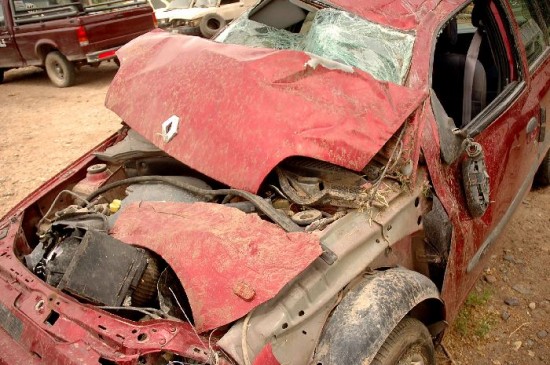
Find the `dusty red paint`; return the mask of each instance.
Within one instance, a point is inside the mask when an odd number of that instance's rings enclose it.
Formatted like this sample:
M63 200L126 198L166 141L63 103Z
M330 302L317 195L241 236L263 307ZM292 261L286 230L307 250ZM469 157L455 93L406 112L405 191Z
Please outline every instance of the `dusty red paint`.
M251 174L256 180L252 185L240 185L254 191L261 178L254 175L257 166L267 169L275 147L281 148L280 134L270 126L285 126L284 122L297 124L305 116L312 120L306 112L318 107L322 111L313 115L325 121L325 115L338 117L332 127L341 129L344 121L358 122L362 113L361 86L373 93L388 92L377 97L395 96L396 91L405 90L406 95L417 93L419 103L430 86L430 61L438 29L463 1L442 1L431 11L434 1L361 1L333 0L334 4L356 10L365 17L403 29L414 28L417 36L412 65L406 84L410 89L374 83L365 74L345 75L338 71L319 70L305 75L301 73L307 57L300 53L247 49L242 47L215 45L206 41L185 39L179 46L199 52L200 59L223 60L232 65L244 63L241 69L226 73L227 63L210 65L211 73L201 64L173 50L172 37L158 34L150 35L128 47L137 57L123 66L111 92L110 103L122 111L153 119L150 130L142 126L141 132L161 144L156 134L160 131L160 123L176 111L200 113L202 119L192 121L197 129L216 122L205 146L193 145L204 152L188 150L181 158L191 158L206 169L208 162L214 162L223 176ZM203 360L193 349L207 350L208 338L196 338L188 324L166 321L154 321L143 324L135 323L79 303L36 279L14 255L14 245L24 245L20 229L32 231L28 222L37 212L37 201L76 181L94 159L88 154L41 187L18 205L0 223L0 230L9 227L8 235L0 241L0 302L26 325L22 338L16 341L10 340L0 329L0 345L23 352L18 355L5 350L0 356L10 362L30 363L31 351L40 354L44 363L97 364L99 356L126 364L134 364L140 354L164 350ZM549 146L535 143L535 134L525 135L525 123L538 112L540 103L550 108L550 57L530 73L516 23L512 23L510 42L515 42L506 49L519 50L516 69L525 83L525 88L512 106L476 139L485 147L491 183L493 202L485 217L473 220L466 211L457 163L447 166L441 162L438 132L429 99L418 111L406 138L421 144L426 165L420 164L419 168L428 168L433 186L450 217L455 228L442 296L445 302L448 319L452 320L465 296L477 278L484 265L482 260L474 272L466 273L467 264L502 216L527 174L527 169L541 159ZM227 133L239 120L249 140L236 138L240 145L242 156L224 149L225 160L214 154L221 146L214 137ZM240 280L235 287L227 285L224 296L251 306L262 294L255 285L244 285ZM408 115L401 109L391 113L392 128L376 123L377 143L381 143ZM327 79L350 94L350 100L335 98L327 101ZM193 142L183 118L179 136L165 147L170 154L178 151L169 144ZM315 90L311 96L321 97L324 103L336 103L336 107L304 102L306 87ZM61 315L53 328L43 323L52 308ZM362 138L365 145L373 143L370 135L357 135L351 132L345 136L355 143ZM265 364L273 360L271 351L267 346L261 354ZM38 313L34 307L39 299L46 299L46 309ZM139 342L135 335L144 332L150 336L147 342ZM235 156L242 158L247 153L254 157L241 165ZM372 144L363 158L377 151L376 144ZM237 93L234 87L246 85L246 93ZM337 158L319 152L318 159ZM238 77L245 72L251 73L255 79ZM242 119L253 110L255 118ZM27 227L21 227L24 210ZM417 161L416 148L409 156ZM300 75L298 79L284 79L290 75ZM325 144L322 149L329 150L334 144ZM293 116L279 121L275 116ZM382 100L380 108L387 108L387 102ZM416 101L406 105L415 110ZM383 109L377 117L387 117ZM234 267L232 272L239 272L243 267ZM309 151L318 153L311 143ZM107 331L100 330L99 325L107 327ZM252 150L249 141L256 143ZM382 134L377 128L386 128ZM359 159L352 162L359 166Z
M368 1L346 0L329 0L327 2L378 23L391 26L391 27L404 30L412 30L416 28L429 12L433 11L441 1L439 0L406 0L402 1L388 0L374 0Z
M320 67L314 71L304 66L310 57L303 52L254 49L242 46L219 44L207 40L157 31L139 38L118 53L122 66L109 89L106 105L120 116L127 124L181 162L215 179L235 188L256 192L268 173L284 159L293 156L304 156L326 161L359 171L363 168L420 104L427 94L397 85L378 81L368 74L357 70L352 74L341 71L333 71ZM164 143L160 135L162 123L174 114L181 118L179 133L170 143Z
M256 357L254 362L253 365L281 365L274 355L273 350L271 344L267 344L262 350Z
M217 204L205 203L178 203L160 202L148 203L132 204L122 212L111 233L119 240L147 248L161 256L174 269L184 288L193 312L196 327L199 333L228 324L247 314L252 309L275 296L282 287L301 272L322 253L318 237L302 232L288 233L253 214L247 214L236 209ZM244 286L254 291L254 295L244 296L238 290Z
M198 337L188 323L165 320L158 320L141 323L126 320L91 306L84 305L37 279L34 274L27 270L14 254L14 244L21 239L23 214L14 214L9 221L5 220L0 223L0 229L9 228L6 237L0 239L0 305L8 309L10 313L22 323L23 330L20 336L9 335L0 327L0 344L3 348L0 352L0 363L15 364L33 364L35 360L45 364L63 364L67 365L98 364L100 357L125 365L136 364L140 355L165 351L176 353L204 362L208 360L206 353L209 349L209 337ZM57 312L60 316L53 326L45 322L52 310ZM43 299L44 303L42 310L36 311L37 303ZM147 334L147 339L141 341L137 338L141 334ZM227 361L220 359L220 365L229 365Z
M448 320L452 321L458 313L458 309L479 276L490 253L486 254L471 273L466 271L468 264L501 220L523 184L528 182L531 171L540 161L548 149L548 142L541 145L534 143L534 139L538 134L538 128L530 136L525 132L528 121L539 114L541 104L550 87L550 80L548 76L550 68L549 57L530 76L524 50L519 46L521 39L517 26L513 21L508 27L516 38L505 37L507 52L513 47L520 51L519 57L513 56L513 68L522 72L525 86L510 107L506 110L474 139L484 147L488 172L491 178L491 205L483 217L473 220L467 210L463 192L460 165L461 159L448 166L441 161L438 129L430 104L425 104L423 118L426 122L422 136L422 148L434 187L453 223L454 231L449 259L442 293L442 297L445 301ZM502 31L505 20L498 15L497 22ZM496 14L497 10L494 5L490 8ZM548 99L545 105L550 106Z

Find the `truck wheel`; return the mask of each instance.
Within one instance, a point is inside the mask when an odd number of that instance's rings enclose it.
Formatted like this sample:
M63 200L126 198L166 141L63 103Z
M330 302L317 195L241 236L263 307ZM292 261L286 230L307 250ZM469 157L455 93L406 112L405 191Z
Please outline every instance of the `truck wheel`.
M546 155L541 164L537 172L536 178L536 182L541 186L549 186L550 184L550 151L548 151L547 155Z
M419 321L413 318L405 317L392 331L380 349L373 361L371 365L435 365L435 351L431 336L427 328Z
M202 35L206 38L211 38L221 29L226 26L226 20L219 15L215 13L211 13L204 16L201 20L199 28Z
M66 87L72 86L74 84L76 75L74 66L67 58L57 51L53 51L48 53L45 59L45 68L48 76L54 85L61 88Z

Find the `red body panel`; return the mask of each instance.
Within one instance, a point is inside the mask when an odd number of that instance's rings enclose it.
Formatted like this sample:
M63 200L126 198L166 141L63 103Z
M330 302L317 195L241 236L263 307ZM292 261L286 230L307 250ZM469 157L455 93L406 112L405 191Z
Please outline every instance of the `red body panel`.
M220 44L201 39L158 31L139 38L117 53L123 64L109 90L106 105L136 131L185 164L229 186L255 192L268 174L275 166L288 157L301 156L314 158L359 171L364 167L420 104L427 94L389 83L379 82L368 74L357 70L352 73L320 67L314 70L304 67L310 57L304 53L295 51L278 51ZM164 143L160 135L162 123L174 114L181 119L178 133L170 143ZM128 98L129 89L133 97Z
M209 339L198 337L187 323L159 320L141 324L126 320L90 306L86 306L37 279L14 254L14 246L19 246L18 252L25 251L26 241L22 235L23 211L49 192L57 190L77 173L85 169L93 160L92 151L102 151L115 140L113 136L76 161L31 194L4 216L0 223L0 304L16 319L9 321L21 323L22 333L17 337L17 330L9 334L2 329L5 324L3 312L0 318L0 343L14 346L14 341L19 345L9 349L14 351L0 350L0 363L5 360L9 365L18 364L33 364L32 360L45 364L64 364L68 365L97 364L100 357L112 361L116 360L121 364L135 364L140 355L157 352L161 349L206 361ZM45 322L52 310L58 313L59 317L54 326L50 326ZM146 341L139 341L137 336L143 333L147 335ZM39 301L44 301L43 307L37 310ZM222 358L219 365L228 365Z
M271 344L267 344L264 348L258 355L255 360L253 365L280 365L279 361L274 356Z
M426 17L428 13L433 11L441 2L440 0L406 0L402 1L388 0L374 0L368 1L346 0L329 0L328 2L380 24L391 26L389 27L405 30L415 30L420 23ZM446 2L459 4L460 0Z
M521 57L515 61L524 84L513 102L476 139L484 148L491 184L491 205L484 217L473 219L468 213L463 193L459 160L449 166L442 163L438 128L429 100L425 99L431 84L431 60L437 32L463 1L363 1L333 0L334 4L351 9L368 18L402 29L415 29L417 36L412 65L406 87L380 83L358 70L353 74L323 69L303 71L309 57L299 52L266 50L224 45L155 33L132 43L120 53L124 63L110 93L108 103L136 130L175 157L198 170L233 187L255 191L272 168L284 158L295 155L309 156L360 170L419 105L415 120L407 130L406 140L419 140L425 162L418 166L428 169L431 182L453 224L454 230L442 296L448 321L452 320L484 265L483 257L468 273L468 264L503 220L513 201L522 198L521 187L530 182L530 173L548 150L550 130L544 143L537 143L539 128L526 134L527 121L538 115L540 105L550 109L550 59L548 55L529 70L516 24L512 22L509 49L519 48ZM279 230L275 233L262 222L247 222L237 226L220 223L239 219L240 212L215 212L209 208L186 211L183 205L141 204L156 211L142 211L134 206L122 214L114 233L119 239L152 248L178 269L181 281L195 294L193 311L203 330L232 321L273 295L310 261L309 257L320 252L301 251L316 246L306 238L297 243ZM24 324L22 335L14 340L22 353L0 352L3 361L30 363L34 353L42 357L44 363L97 363L99 356L126 364L135 363L139 355L164 350L202 359L209 339L195 336L188 324L154 320L141 325L82 304L36 279L13 254L13 245L26 245L20 234L23 210L34 204L48 192L57 191L94 160L88 154L33 193L9 213L0 223L0 232L8 227L7 236L0 240L0 303ZM250 229L257 233L259 256L262 250L277 249L276 260L300 260L282 277L270 280L268 273L279 263L247 257L235 247L253 250ZM165 144L158 135L162 123L174 113L181 117L181 124L177 137ZM157 228L147 232L139 226L145 219L157 225L172 225L173 229L162 236ZM278 364L268 344L259 355L255 364ZM180 257L175 242L196 247L197 257ZM53 331L45 322L52 309L61 315ZM208 260L216 270L207 269L188 275L203 260ZM12 346L13 332L10 337L0 329L0 345ZM176 209L170 212L188 216L159 215L158 207ZM137 335L148 334L148 341L138 341ZM45 300L45 308L36 310L39 300ZM416 167L418 153L411 154ZM129 221L139 215L134 226ZM134 60L125 60L130 52ZM177 224L183 218L187 224Z
M532 78L526 66L526 57L522 49L520 59L515 60L511 67L522 70L525 83L522 90L508 108L474 139L484 148L491 189L491 204L487 212L480 218L472 219L467 209L462 186L461 159L448 166L441 161L438 128L430 105L426 104L424 109L426 122L422 137L422 147L434 187L453 223L454 231L442 295L446 305L448 319L452 321L456 315L461 304L479 276L489 255L485 253L475 265L474 257L483 250L483 244L493 235L497 234L514 200L521 200L527 191L519 191L530 183L536 168L548 149L549 143L539 144L537 140L541 128L537 128L527 135L527 125L531 118L538 117L542 103L549 90L550 60L546 60L538 69L539 78ZM504 34L506 50L510 56L509 48L514 46L515 41ZM520 34L512 20L511 35ZM496 19L502 29L504 23L502 19ZM466 270L471 263L473 265L471 271ZM493 5L491 8L495 13L498 9ZM521 42L521 37L516 35L517 42ZM511 77L517 77L514 70ZM545 107L550 107L547 99Z
M111 233L116 239L150 249L165 259L174 269L184 288L193 312L196 327L199 333L225 325L240 318L259 305L275 296L282 287L301 272L322 253L318 238L308 233L288 233L255 215L249 215L236 209L208 203L158 203L135 203L123 211ZM143 222L149 222L156 227L146 226Z

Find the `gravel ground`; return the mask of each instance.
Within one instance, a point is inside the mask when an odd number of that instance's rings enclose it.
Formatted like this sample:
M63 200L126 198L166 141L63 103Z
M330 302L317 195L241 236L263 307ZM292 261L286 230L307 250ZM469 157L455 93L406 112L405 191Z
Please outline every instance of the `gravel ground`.
M550 364L550 254L550 189L539 189L532 192L527 198L499 242L499 248L491 258L484 275L472 291L458 318L445 340L444 345L451 359L440 350L438 354L439 364L519 365L530 364ZM79 73L77 86L61 90L52 86L42 70L34 68L8 71L4 85L0 85L0 164L0 217L14 205L73 160L80 156L119 128L121 120L103 106L106 90L117 69L114 65L105 65L97 69L85 68Z

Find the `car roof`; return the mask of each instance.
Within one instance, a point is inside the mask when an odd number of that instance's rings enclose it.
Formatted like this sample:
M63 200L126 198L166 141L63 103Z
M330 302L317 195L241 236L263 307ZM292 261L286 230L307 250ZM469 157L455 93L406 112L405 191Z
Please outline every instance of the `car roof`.
M451 14L452 10L467 2L466 0L325 0L325 2L353 13L380 24L403 30L414 30L424 21L426 17L433 16L434 11L437 7L438 13L436 17L440 18Z

